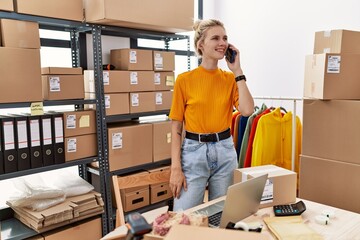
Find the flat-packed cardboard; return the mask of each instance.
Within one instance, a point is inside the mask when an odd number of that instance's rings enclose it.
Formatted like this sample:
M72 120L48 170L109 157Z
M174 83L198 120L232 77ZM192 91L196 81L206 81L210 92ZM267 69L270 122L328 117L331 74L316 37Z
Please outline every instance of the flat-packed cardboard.
M111 171L119 170L152 162L152 124L132 124L126 125L114 125L108 127L108 135L109 169Z
M171 121L164 121L160 122L155 122L152 124L153 128L153 161L155 162L163 160L170 159L171 157Z
M153 69L153 57L152 52L151 50L135 49L112 49L110 52L110 60L111 64L116 67L114 68L117 70L147 70L152 71Z
M0 47L0 103L25 102L33 102L42 101L42 87L41 82L40 59L40 49L26 49L14 48Z
M304 93L304 97L308 98L323 99L360 99L360 70L359 66L360 62L360 54L325 54L306 55L305 72Z
M133 192L129 192L124 194L121 194L122 202L124 211L126 212L134 210L139 208L144 207L150 204L149 191L149 187L146 187L139 190Z
M171 108L173 92L171 91L158 91L156 92L155 93L155 110L158 111L163 110L167 110Z
M85 14L87 22L127 27L141 29L145 29L166 32L178 32L191 31L194 17L194 0L185 0L180 2L175 0L155 0L148 2L149 1L134 0L124 0L120 1L112 0L87 0L85 3Z
M13 0L1 0L0 3L0 10L9 11L14 11L14 5Z
M314 54L327 53L341 53L360 54L360 32L354 31L345 30L337 29L339 30L323 31L315 32Z
M64 112L64 137L79 136L77 135L95 134L96 132L96 112L93 110L86 110L82 111L78 111Z
M63 228L44 233L44 240L65 240L63 239L72 240L86 239L89 240L97 240L101 238L102 236L102 225L101 218L96 218L94 219L82 221L78 223L74 223Z
M106 94L104 95L105 101L105 108L106 114L107 116L121 114L129 114L130 110L129 105L129 93L115 93L111 94Z
M174 72L157 72L157 71L154 73L154 77L155 91L157 91L172 90L174 86L175 80Z
M97 151L97 135L95 134L86 134L88 135L74 136L65 138L65 162L69 161L76 160L84 158L93 157L97 156L98 152Z
M82 75L82 68L80 67L71 68L69 67L42 67L41 70L41 74L44 75Z
M343 209L355 212L360 213L360 183L360 164L355 164L347 163L309 156L302 155L300 159L300 180L299 197L305 199Z
M42 82L43 100L56 100L77 99L84 99L85 98L83 75L42 75Z
M38 49L40 48L39 25L38 23L34 22L25 21L9 19L0 19L1 31L1 45L5 47L23 48Z
M15 0L15 6L16 12L21 13L33 15L49 17L54 18L64 19L76 21L83 21L84 18L83 13L83 0L60 0L62 1L54 0L30 0L32 1L24 0Z
M157 239L173 240L196 239L216 240L223 239L241 239L262 240L269 240L268 236L264 234L261 234L254 232L237 231L233 230L216 228L212 228L193 226L179 224L171 227L169 232L165 238L159 238ZM147 238L146 234L144 240L153 240L157 238Z
M360 137L358 133L360 130L360 101L354 100L332 100L328 101L314 100L304 100L303 107L303 129L302 152L303 155L317 157L355 164L360 164Z
M153 55L154 71L174 71L175 69L175 52L159 51L153 51Z
M283 204L287 204L296 202L297 179L297 175L295 172L273 165L265 165L256 167L236 169L234 172L234 183L242 182L247 180L268 173L268 180L265 187L260 206L262 208Z
M138 92L136 93L130 93L130 113L149 112L154 111L156 110L155 101L155 93L153 92ZM159 100L158 100L160 104L161 99L160 98L163 96L159 96ZM160 108L164 105L161 104L161 106L159 103L159 109Z

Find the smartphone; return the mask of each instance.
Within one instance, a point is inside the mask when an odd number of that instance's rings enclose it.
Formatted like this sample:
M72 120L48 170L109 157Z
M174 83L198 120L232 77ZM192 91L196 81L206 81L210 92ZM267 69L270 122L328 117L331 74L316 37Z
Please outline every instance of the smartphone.
M237 52L228 47L226 51L225 56L228 62L229 61L231 63L233 63L235 60L235 58L237 54Z

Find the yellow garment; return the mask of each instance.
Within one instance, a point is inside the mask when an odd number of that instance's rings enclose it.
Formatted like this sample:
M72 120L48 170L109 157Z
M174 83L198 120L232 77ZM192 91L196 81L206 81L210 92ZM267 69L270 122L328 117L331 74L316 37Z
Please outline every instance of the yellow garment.
M200 66L194 70L180 74L177 78L174 89L171 111L169 116L172 120L183 121L185 122L185 129L188 131L198 133L207 133L220 132L230 127L232 118L233 109L238 106L238 90L233 73L224 71L220 69L211 70L207 70Z
M257 166L271 164L291 170L292 134L292 115L291 111L282 116L280 108L276 108L275 110L265 115L260 118L256 130L253 145L251 166ZM302 132L300 119L296 116L296 125L295 170L298 174L299 170L299 155L301 152L301 136Z

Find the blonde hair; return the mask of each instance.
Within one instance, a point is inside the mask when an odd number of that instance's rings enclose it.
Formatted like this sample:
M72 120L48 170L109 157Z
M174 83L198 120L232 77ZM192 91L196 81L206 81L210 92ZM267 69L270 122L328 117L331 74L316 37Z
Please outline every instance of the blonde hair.
M208 19L206 20L198 20L194 23L193 28L194 32L195 30L194 37L194 45L196 53L199 57L201 57L203 53L202 52L200 48L199 50L199 45L204 39L206 34L206 30L207 30L212 27L216 26L220 26L224 28L224 24L220 21L215 19Z

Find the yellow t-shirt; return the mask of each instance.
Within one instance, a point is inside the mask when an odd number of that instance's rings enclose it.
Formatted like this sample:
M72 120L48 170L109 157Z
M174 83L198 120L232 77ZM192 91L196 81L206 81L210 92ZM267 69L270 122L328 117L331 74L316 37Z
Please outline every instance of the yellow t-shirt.
M238 89L233 73L224 71L220 69L211 70L207 70L200 66L194 70L180 74L177 78L174 89L171 111L169 117L173 120L184 121L186 130L191 132L200 133L209 133L220 132L229 128L231 123L233 109L238 106Z

